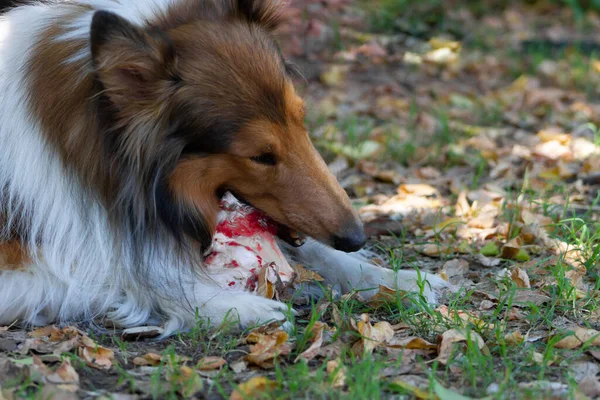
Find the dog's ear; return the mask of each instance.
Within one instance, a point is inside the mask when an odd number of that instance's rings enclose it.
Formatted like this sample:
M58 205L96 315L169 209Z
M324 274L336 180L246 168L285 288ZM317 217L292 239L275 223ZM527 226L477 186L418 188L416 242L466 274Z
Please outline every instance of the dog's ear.
M237 16L247 20L250 22L259 24L267 30L272 31L276 29L280 23L280 19L283 3L279 0L235 0L237 4L236 3Z
M105 92L113 103L122 108L128 104L153 103L157 101L157 97L168 83L177 78L173 71L175 60L175 52L167 36L158 30L147 31L134 25L116 14L106 11L97 11L93 17L91 27L91 48L94 67L104 87Z

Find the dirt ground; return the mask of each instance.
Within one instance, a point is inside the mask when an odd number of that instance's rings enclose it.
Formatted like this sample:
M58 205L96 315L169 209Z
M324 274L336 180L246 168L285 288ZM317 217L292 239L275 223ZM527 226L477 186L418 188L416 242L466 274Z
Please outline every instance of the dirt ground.
M209 329L200 320L194 330L158 342L152 338L159 328L146 328L144 335L95 326L43 327L25 332L16 326L0 327L0 400L22 398L104 398L109 399L220 398L483 399L583 399L600 397L600 314L598 286L600 187L600 22L597 1L409 1L293 0L285 9L279 35L284 53L298 68L297 86L308 104L307 125L315 143L360 211L373 248L384 268L418 270L439 275L452 285L437 305L427 304L421 296L381 286L377 297L367 302L357 293L340 297L330 292L315 304L293 304L299 311L290 332L274 325L241 332L232 325Z

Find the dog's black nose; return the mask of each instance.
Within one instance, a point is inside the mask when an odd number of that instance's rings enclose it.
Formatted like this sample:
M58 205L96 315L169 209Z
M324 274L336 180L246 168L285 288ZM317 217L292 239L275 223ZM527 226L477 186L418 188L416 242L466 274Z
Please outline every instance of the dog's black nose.
M366 238L362 226L361 226L349 231L348 231L342 235L334 235L332 240L334 248L341 251L348 252L354 252L359 250L366 244Z

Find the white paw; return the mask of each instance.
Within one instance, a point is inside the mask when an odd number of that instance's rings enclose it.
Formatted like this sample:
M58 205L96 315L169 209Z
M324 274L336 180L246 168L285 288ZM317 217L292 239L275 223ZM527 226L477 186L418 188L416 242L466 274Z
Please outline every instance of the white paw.
M363 279L361 283L362 288L376 289L380 284L392 289L418 293L422 295L430 304L437 304L439 293L442 289L449 287L449 284L441 278L435 275L421 272L419 276L418 271L400 270L396 272L383 268L373 268L364 272ZM370 290L360 293L367 299L377 293L377 290Z
M211 325L219 325L226 321L233 322L238 322L243 327L247 327L256 324L261 324L269 322L286 320L289 311L287 305L278 301L268 299L251 294L233 294L224 298L219 298L208 302L199 312L200 316L204 316L202 311L206 311L206 317L210 318Z

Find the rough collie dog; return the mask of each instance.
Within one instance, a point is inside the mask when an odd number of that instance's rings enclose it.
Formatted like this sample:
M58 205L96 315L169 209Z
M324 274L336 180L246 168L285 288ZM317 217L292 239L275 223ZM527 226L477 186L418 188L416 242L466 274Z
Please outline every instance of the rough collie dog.
M285 247L289 257L319 272L327 282L343 290L377 288L379 282L406 290L416 289L417 273L404 271L395 274L344 252L358 251L366 243L361 223L346 194L311 143L303 124L304 107L291 82L289 67L271 35L277 24L278 4L270 0L83 0L56 2L35 2L9 10L0 19L0 323L42 324L107 317L121 326L141 325L150 321L164 323L167 333L191 326L199 315L218 325L233 309L241 324L285 318L286 305L247 293L231 293L217 286L201 271L202 256L214 232L219 196L227 190L268 215L281 226L281 232L299 231L312 238L300 248ZM435 300L434 290L444 282L431 275L423 293L430 302Z

